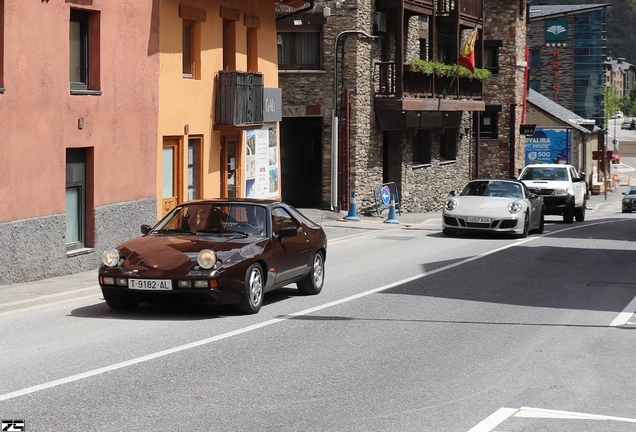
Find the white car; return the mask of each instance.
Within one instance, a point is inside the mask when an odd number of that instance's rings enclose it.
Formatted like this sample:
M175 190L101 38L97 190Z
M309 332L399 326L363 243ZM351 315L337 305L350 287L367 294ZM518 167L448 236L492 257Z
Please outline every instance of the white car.
M575 218L577 222L585 221L586 202L588 190L585 178L571 165L561 164L532 164L525 167L519 177L532 193L542 196L545 204L545 215L562 215L564 223L572 223Z
M530 192L522 182L514 179L476 179L468 182L460 192L452 191L443 209L443 235L451 236L461 232L482 232L505 233L513 234L523 238L527 237L530 232L543 233L544 229L544 204L542 198Z

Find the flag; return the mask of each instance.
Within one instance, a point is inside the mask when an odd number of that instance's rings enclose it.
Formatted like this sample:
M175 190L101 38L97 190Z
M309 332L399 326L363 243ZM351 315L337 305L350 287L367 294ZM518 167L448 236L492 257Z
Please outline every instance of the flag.
M483 6L475 26L468 37L465 43L462 47L459 54L458 61L459 65L463 66L470 70L473 74L476 66L474 49L476 41L478 34L478 26L482 18L484 8Z
M475 56L474 49L477 36L477 30L475 29L471 31L471 32L467 40L460 50L460 54L458 60L459 65L463 66L468 69L473 73L475 69Z

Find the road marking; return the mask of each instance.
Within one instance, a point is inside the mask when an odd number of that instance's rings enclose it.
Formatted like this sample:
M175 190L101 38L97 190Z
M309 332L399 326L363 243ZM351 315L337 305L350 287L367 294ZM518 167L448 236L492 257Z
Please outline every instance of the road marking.
M466 264L519 245L531 242L544 236L566 231L580 227L606 223L610 223L613 221L607 221L584 225L580 225L541 235L520 240L498 248L414 276L344 298L278 318L270 319L266 321L222 334L146 355L92 370L0 395L0 401L8 400L66 384L106 373L198 347L243 334L291 319L349 302L417 280Z
M612 327L622 326L627 324L630 320L636 311L636 296L613 321L610 325Z
M630 423L636 423L636 419L576 412L554 410L526 407L522 407L518 409L514 408L504 408L499 409L467 432L490 432L502 423L512 417L529 418L554 419L583 420L608 421L614 421Z

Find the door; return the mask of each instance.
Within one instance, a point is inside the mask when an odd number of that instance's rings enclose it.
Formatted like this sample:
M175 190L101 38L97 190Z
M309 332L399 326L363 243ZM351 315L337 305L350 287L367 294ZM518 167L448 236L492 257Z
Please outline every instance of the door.
M180 189L179 178L179 156L180 138L164 138L162 156L162 197L161 216L165 215L177 205L181 201L179 194Z
M277 284L300 276L306 271L311 259L311 249L307 234L299 223L282 207L272 208L272 227L274 251L275 256L276 280ZM292 227L296 229L296 235L292 237L288 237L281 239L278 235L282 227Z
M238 164L238 134L229 134L221 136L221 197L230 198L240 197L239 190L240 188Z

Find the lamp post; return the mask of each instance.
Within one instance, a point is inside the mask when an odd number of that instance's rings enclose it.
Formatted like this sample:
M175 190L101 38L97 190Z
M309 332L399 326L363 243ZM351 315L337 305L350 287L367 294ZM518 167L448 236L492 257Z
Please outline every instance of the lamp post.
M335 210L339 211L338 196L338 131L339 123L337 103L338 62L338 54L337 56L338 44L341 36L349 34L361 34L374 40L379 39L379 36L375 36L360 30L345 30L336 36L334 47L334 84L333 95L332 118L332 137L331 160L331 210Z

